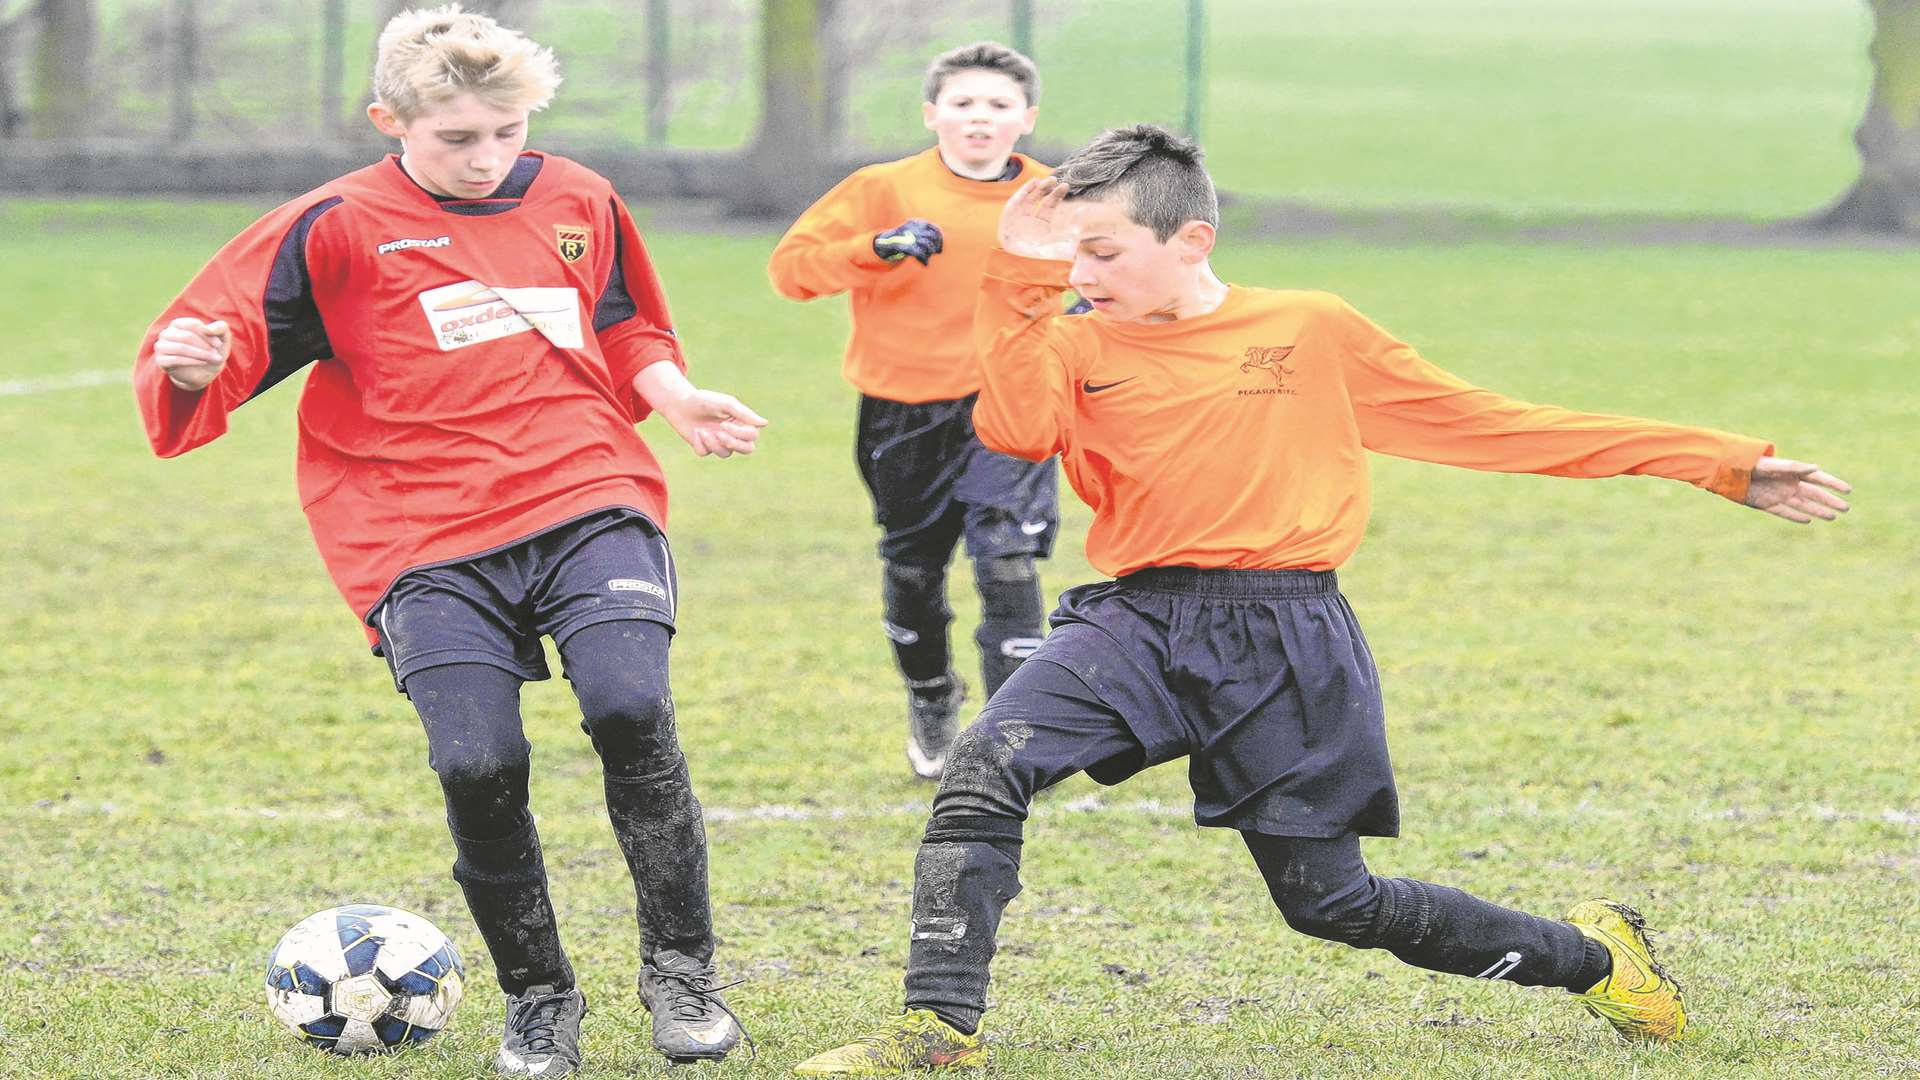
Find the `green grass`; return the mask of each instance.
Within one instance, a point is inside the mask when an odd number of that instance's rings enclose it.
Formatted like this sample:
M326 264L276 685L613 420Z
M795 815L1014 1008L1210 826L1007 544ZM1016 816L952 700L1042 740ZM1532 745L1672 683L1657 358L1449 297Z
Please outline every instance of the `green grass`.
M1418 206L1520 215L1674 214L1772 218L1805 214L1837 198L1859 170L1851 139L1870 87L1868 7L1856 0L1209 0L1202 137L1223 190L1350 209ZM1108 126L1144 121L1180 123L1185 91L1185 4L1174 0L1039 3L1034 48L1045 78L1039 137L1051 146L1075 146ZM197 91L202 140L251 143L309 136L316 127L317 8L280 1L249 7L210 5L202 17L221 57ZM530 31L558 51L567 81L535 130L586 141L639 144L645 135L647 29L638 6L550 0L538 5ZM849 60L848 138L881 149L925 145L918 109L921 74L934 52L978 38L1010 35L1004 3L969 5L849 5L851 31L874 44ZM758 0L676 0L671 31L674 81L669 143L688 148L736 148L751 138L758 117ZM153 48L146 6L106 0L105 129L126 136L167 128L166 54ZM364 92L376 29L371 5L352 4L343 87L349 113Z
M1472 244L1448 247L1239 244L1230 236L1218 264L1232 281L1335 289L1447 368L1516 395L1760 433L1856 482L1857 511L1838 525L1797 529L1671 483L1488 476L1380 458L1371 535L1342 578L1381 662L1408 835L1367 848L1377 871L1436 879L1542 913L1604 891L1648 909L1696 1005L1699 1038L1675 1051L1630 1051L1558 994L1437 977L1287 932L1233 836L1192 827L1181 766L1157 769L1114 791L1073 780L1038 809L992 995L1002 1077L1869 1076L1920 1071L1920 803L1915 796L1920 589L1911 559L1920 495L1910 464L1920 336L1914 252ZM245 408L225 439L175 462L150 457L123 385L0 397L1 546L9 579L0 614L0 1074L44 1077L481 1076L500 1021L484 954L447 872L451 856L419 727L324 576L292 494L293 386ZM685 613L674 666L683 736L709 820L723 971L750 980L731 994L763 1048L705 1073L770 1078L896 1006L912 855L929 789L909 779L899 749L900 695L878 627L873 528L848 456L853 399L836 375L844 306L778 302L760 277L771 236L649 234L702 383L735 391L774 419L761 455L698 463L650 423L673 485ZM227 205L0 203L0 287L14 331L7 380L125 365L148 317L252 211ZM267 948L298 917L348 899L395 903L433 916L466 948L474 992L450 1034L399 1060L329 1061L295 1044L265 1018L260 985ZM537 804L566 937L594 1007L585 1031L597 1075L674 1075L649 1051L635 1000L631 892L603 816L595 761L562 683L527 688ZM1074 503L1048 592L1094 577L1078 553L1088 516ZM963 644L974 606L956 588Z

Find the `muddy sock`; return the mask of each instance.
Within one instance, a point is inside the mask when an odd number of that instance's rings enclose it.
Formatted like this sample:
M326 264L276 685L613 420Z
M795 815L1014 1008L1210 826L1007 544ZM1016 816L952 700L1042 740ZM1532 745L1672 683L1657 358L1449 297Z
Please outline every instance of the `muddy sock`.
M983 1012L999 922L1006 906L1021 890L1018 876L1022 823L1005 817L935 817L916 857L909 963L905 981L907 1008L928 1008L947 1023L964 1032L976 1032Z

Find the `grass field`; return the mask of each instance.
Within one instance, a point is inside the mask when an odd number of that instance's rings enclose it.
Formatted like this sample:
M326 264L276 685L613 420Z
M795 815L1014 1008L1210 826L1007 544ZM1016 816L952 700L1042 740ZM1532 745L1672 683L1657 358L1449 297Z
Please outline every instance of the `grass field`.
M1857 512L1835 526L1798 529L1674 484L1487 476L1379 458L1370 540L1342 576L1381 661L1408 835L1368 846L1376 871L1437 879L1543 913L1603 891L1645 907L1694 999L1700 1035L1677 1051L1629 1051L1559 994L1435 977L1286 931L1233 837L1191 826L1182 768L1165 766L1111 791L1077 779L1043 802L1028 833L1024 894L1009 911L988 1020L1003 1077L1887 1077L1920 1071L1920 750L1916 741L1920 489L1910 465L1920 393L1919 253L1690 247L1247 245L1228 240L1218 265L1231 280L1335 289L1450 369L1515 395L1760 433L1854 481ZM0 1075L45 1077L482 1076L501 1015L485 956L447 872L451 856L419 728L323 575L292 493L293 387L246 407L225 439L176 462L149 457L124 384L50 390L49 377L125 365L150 313L254 210L240 206L0 202L0 291L12 331L0 400L0 544L10 585L0 606ZM730 995L762 1047L705 1073L771 1077L896 1007L912 856L930 789L909 779L900 752L900 698L878 627L873 531L849 458L852 394L835 376L844 308L778 302L759 275L771 236L650 235L701 382L735 391L775 420L759 456L697 463L663 430L648 430L671 475L684 608L674 674L683 734L709 821L723 972L749 980ZM452 1031L415 1054L341 1064L297 1046L266 1019L260 985L267 948L298 917L349 899L396 903L436 918L465 947L474 992ZM538 811L567 940L594 1008L585 1030L594 1075L665 1075L634 998L631 893L601 808L596 763L561 683L526 691ZM1095 576L1078 554L1087 514L1075 503L1048 593ZM974 605L956 589L963 643Z

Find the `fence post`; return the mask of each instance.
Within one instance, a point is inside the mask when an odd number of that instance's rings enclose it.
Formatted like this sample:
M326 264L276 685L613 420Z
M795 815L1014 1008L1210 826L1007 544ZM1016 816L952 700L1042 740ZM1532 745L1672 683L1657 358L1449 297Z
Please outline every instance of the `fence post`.
M1188 0L1187 11L1186 97L1184 123L1186 134L1195 140L1199 140L1204 86L1205 22L1205 0Z
M173 56L170 103L170 135L176 141L190 139L195 127L194 84L197 77L198 55L197 0L172 0Z
M648 0L646 19L647 49L646 139L650 146L663 146L667 142L671 83L670 48L670 0Z
M852 59L848 54L842 24L844 6L841 0L820 0L816 34L820 52L822 73L821 128L827 145L837 147L844 141Z
M1033 32L1033 21L1034 9L1033 0L1011 0L1011 26L1012 48L1030 58L1034 57Z
M319 133L326 138L338 138L341 134L343 115L343 84L345 64L345 0L326 0L322 14L319 111L318 124Z

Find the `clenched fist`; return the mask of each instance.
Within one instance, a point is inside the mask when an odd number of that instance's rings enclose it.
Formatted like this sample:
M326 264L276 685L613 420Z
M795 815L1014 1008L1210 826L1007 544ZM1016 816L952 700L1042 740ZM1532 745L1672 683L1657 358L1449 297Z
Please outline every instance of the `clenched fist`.
M158 335L153 350L153 361L176 387L191 392L201 391L214 380L226 362L231 348L229 325L222 320L207 322L191 317L174 318Z

